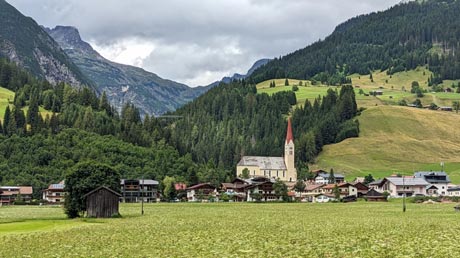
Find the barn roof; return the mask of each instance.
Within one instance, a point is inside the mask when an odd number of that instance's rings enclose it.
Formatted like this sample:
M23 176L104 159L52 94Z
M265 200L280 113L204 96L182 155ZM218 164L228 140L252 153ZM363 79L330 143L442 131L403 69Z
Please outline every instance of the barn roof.
M238 166L258 167L263 170L287 170L284 159L283 157L268 157L248 156L244 156L238 164Z
M123 196L120 193L116 192L113 190L109 188L104 186L101 186L97 188L84 195L85 198L90 195L91 195L98 191L102 189L104 189L120 197Z

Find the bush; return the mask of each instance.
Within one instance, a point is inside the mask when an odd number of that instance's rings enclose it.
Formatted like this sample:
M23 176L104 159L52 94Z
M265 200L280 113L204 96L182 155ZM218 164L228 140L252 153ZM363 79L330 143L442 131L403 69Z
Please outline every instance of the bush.
M293 85L295 86L292 86L292 91L296 92L296 91L300 90L299 89L297 85Z

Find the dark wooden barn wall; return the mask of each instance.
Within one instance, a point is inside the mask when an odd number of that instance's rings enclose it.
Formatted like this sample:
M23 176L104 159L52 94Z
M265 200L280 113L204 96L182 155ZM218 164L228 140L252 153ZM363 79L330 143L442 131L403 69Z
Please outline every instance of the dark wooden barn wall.
M111 192L105 189L100 189L87 197L87 217L105 218L109 218L115 215L119 215L119 197Z

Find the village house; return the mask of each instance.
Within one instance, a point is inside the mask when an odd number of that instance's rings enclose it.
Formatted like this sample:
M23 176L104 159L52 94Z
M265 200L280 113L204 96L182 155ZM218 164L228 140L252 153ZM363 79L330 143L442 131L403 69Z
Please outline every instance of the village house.
M368 193L369 189L370 188L363 183L361 182L357 182L352 184L357 190L357 195L358 197L362 197L366 195Z
M323 188L324 184L307 184L304 191L302 192L298 192L296 198L300 199L300 201L305 202L314 202L316 197L322 194L322 186Z
M221 188L223 192L231 197L235 201L244 201L247 199L246 192L246 186L247 188L250 184L250 180L247 181L239 178L235 178L231 183L222 183Z
M123 202L130 203L141 202L142 200L145 202L156 202L158 195L158 190L159 182L155 180L147 179L122 179L120 184L121 186L121 196L120 200Z
M289 118L288 123L286 138L285 142L284 157L270 157L248 156L243 156L240 161L237 165L237 176L243 175L243 171L245 170L249 171L249 176L254 177L263 177L275 179L279 179L286 182L295 182L297 179L297 172L295 166L295 150L294 139L293 135L292 130L291 120Z
M370 188L368 189L373 189L379 191L379 186L382 181L382 179L379 179L374 181L370 183L369 183L368 187Z
M367 201L376 202L383 202L387 201L387 197L382 193L379 192L374 189L370 189L366 194L366 197Z
M263 177L252 178L250 185L246 187L246 192L247 200L248 202L257 201L262 201L266 202L271 201L278 201L281 199L276 196L275 191L273 186L274 186L275 181L276 180Z
M412 196L421 195L425 196L427 193L426 189L430 184L426 180L422 178L410 177L385 177L380 183L378 187L378 192L388 192L391 197L401 197L405 195L408 196Z
M340 184L345 182L345 178L344 175L340 174L335 174L334 172L334 180L333 182L329 182L330 173L322 172L323 171L316 173L315 180L314 178L315 184Z
M441 195L439 196L447 195L447 191L449 183L451 182L446 172L436 172L430 171L428 172L422 171L420 172L416 172L414 173L414 177L423 179L429 183L432 184L426 189L430 191L426 193L429 195Z
M187 188L187 200L191 202L203 201L214 200L218 200L218 193L216 187L213 186L209 183L201 183L203 184L198 184Z
M42 199L49 203L58 204L62 203L64 202L65 194L64 189L65 185L65 181L61 181L57 184L53 184L49 185L49 187L43 191L43 194Z
M349 183L342 183L338 184L329 184L325 186L322 187L322 191L325 195L326 194L334 196L334 188L337 186L339 190L340 194L340 198L341 198L352 195L357 196L358 194L357 188L351 184Z
M453 187L455 188L451 188L447 189L447 195L451 197L460 197L460 187Z
M12 204L16 201L20 201L29 202L32 200L33 188L30 186L1 186L0 189L0 203L3 205L8 205Z

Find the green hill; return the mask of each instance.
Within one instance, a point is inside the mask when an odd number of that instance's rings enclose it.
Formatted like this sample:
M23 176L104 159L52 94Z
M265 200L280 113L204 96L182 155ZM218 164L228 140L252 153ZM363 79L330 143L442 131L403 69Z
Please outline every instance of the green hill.
M367 74L371 71L380 70L387 70L392 74L402 71L414 70L419 66L428 65L430 70L435 73L433 80L434 84L438 83L440 79L460 79L460 60L457 54L459 50L460 30L457 17L460 10L460 1L428 0L426 1L410 1L399 4L385 11L358 16L339 25L330 36L311 45L280 58L276 58L264 66L256 70L251 77L252 81L259 82L275 78L313 79L331 84L339 84L347 82L346 77L353 74Z
M406 100L407 103L412 103L416 98L415 94L410 92L412 82L417 81L422 89L425 90L424 97L420 98L423 105L430 105L432 102L438 106L452 106L453 101L460 101L460 94L454 93L457 88L451 88L452 84L457 87L458 81L446 80L440 86L444 88L450 88L453 93L439 92L433 92L428 85L428 80L433 73L425 67L418 67L413 70L399 72L391 75L384 71L372 71L373 78L372 82L369 75L364 75L354 74L349 76L355 89L357 104L361 107L370 107L378 105L397 105L402 100ZM291 91L293 85L299 85L301 81L303 86L299 86L296 95L298 104L303 105L306 99L312 101L319 96L324 96L329 88L336 89L336 86L329 86L319 83L313 86L310 80L289 79L289 86L285 86L285 79L274 79L265 81L257 84L258 93L266 93L270 95L282 91ZM371 91L380 90L384 93L382 96L367 96L360 94L360 90L368 95ZM275 82L276 87L270 88L271 82Z
M460 132L457 127L460 122L460 115L452 112L431 111L405 107L387 106L380 106L370 108L362 113L359 118L360 124L360 137L348 139L340 143L326 146L317 159L316 167L328 170L332 167L336 171L345 173L348 179L352 179L356 176L362 176L370 173L377 177L387 176L392 173L400 173L409 174L416 170L441 170L440 162L445 162L445 169L455 183L460 183L460 136Z

